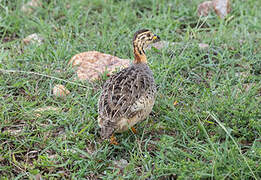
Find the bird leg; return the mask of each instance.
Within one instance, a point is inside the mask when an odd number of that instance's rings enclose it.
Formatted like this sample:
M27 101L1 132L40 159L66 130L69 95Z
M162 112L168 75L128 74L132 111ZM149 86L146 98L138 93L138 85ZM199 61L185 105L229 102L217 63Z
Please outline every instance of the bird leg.
M135 134L137 134L137 130L133 127L131 127L132 132Z
M115 136L114 135L113 133L110 138L110 144L114 145L118 145L119 143L117 141Z

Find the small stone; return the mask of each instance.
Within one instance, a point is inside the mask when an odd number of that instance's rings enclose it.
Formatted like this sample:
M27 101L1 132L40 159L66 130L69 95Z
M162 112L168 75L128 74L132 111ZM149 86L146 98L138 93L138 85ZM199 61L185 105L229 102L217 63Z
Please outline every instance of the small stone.
M218 16L223 19L225 17L229 14L231 10L230 5L230 1L228 0L214 0L210 1L206 1L198 5L198 10L197 8L198 16L208 16L209 12L213 9Z
M65 97L71 92L62 85L55 85L53 89L53 94L58 97Z
M226 14L229 14L231 10L230 5L230 4L229 0L215 0L211 1L213 2L213 7L215 12L219 17L223 19L224 18L228 15Z
M128 164L128 161L124 159L119 159L121 160L115 161L113 163L115 167L121 169L119 170L123 170Z
M208 16L208 15L210 11L213 7L213 5L212 1L206 1L198 5L198 11L197 9L198 15L199 16Z
M30 1L29 1L21 7L21 11L25 13L29 13L28 14L32 13L34 8L39 7L43 4L42 3L40 0L32 0Z
M199 43L198 45L200 49L205 50L203 49L208 49L209 47L209 45L204 43Z
M44 38L39 36L39 35L35 33L33 34L32 34L23 39L23 42L26 44L33 43L40 44L38 45L42 44L42 43L44 39Z

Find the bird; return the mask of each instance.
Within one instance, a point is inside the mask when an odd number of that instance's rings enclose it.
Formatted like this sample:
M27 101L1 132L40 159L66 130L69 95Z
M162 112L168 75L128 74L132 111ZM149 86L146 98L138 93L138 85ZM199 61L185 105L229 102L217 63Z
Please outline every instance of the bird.
M149 67L146 55L144 49L153 43L160 41L160 37L153 33L147 29L142 29L135 32L132 43L133 47L134 59L133 63L128 67L114 74L104 83L98 102L98 124L100 128L100 135L102 139L110 139L111 144L117 145L118 143L114 135L116 133L120 133L131 129L134 134L137 130L133 127L135 124L144 120L148 117L154 105L156 97L157 90L154 78L153 73Z

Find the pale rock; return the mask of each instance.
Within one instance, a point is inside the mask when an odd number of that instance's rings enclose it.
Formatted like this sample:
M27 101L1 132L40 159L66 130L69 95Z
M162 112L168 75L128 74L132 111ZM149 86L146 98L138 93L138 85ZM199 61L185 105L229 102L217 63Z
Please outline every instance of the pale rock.
M96 51L87 51L89 52L85 52L74 55L70 60L68 64L72 66L74 68L76 68L77 76L79 80L86 80L93 81L99 79L101 75L105 72L109 73L106 75L110 75L118 69L122 69L128 67L130 64L130 60L126 59L121 59L115 56L98 52Z
M56 85L53 87L53 95L57 96L58 97L65 97L71 92L62 85L58 85L60 84Z

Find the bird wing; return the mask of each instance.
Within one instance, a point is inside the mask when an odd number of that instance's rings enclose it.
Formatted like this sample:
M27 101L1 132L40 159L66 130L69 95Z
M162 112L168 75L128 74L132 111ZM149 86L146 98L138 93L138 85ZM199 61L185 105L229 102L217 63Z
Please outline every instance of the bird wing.
M105 82L99 101L99 116L103 121L103 126L115 126L118 120L123 117L128 119L136 115L140 111L145 107L138 101L142 97L154 86L154 82L153 78L152 73L149 68L142 69L132 66L131 66L114 75L109 79Z

